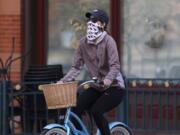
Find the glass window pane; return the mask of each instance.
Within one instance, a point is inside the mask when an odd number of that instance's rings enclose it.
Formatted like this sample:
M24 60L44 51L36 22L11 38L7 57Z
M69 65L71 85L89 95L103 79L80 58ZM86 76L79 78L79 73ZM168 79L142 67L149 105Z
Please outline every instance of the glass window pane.
M128 77L146 77L161 78L159 77L166 78L180 78L180 52L179 54L180 46L180 1L178 0L124 0L124 41L123 68Z
M69 69L71 65L73 55L78 43L78 39L85 34L86 30L86 23L85 12L86 12L93 9L98 8L106 10L108 13L109 9L109 0L58 0L48 0L49 6L49 11L48 9L49 16L49 20L48 29L49 33L48 54L48 64L62 64L64 68L64 72L66 73Z

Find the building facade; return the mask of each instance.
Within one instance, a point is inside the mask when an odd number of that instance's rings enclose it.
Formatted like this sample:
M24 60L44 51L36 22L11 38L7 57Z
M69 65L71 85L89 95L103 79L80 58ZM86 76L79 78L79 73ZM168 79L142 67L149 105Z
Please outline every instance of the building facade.
M153 130L159 127L161 131L165 129L179 132L178 122L180 122L179 111L179 81L180 73L179 75L180 63L179 56L180 14L180 4L179 0L161 0L151 1L141 0L137 1L133 0L76 0L4 0L0 0L0 63L1 79L10 80L17 83L23 79L24 74L30 65L62 64L65 74L70 67L73 53L77 46L78 39L84 34L85 27L85 22L84 13L88 10L93 9L95 5L99 8L102 8L108 12L110 17L110 21L108 29L109 33L116 39L122 69L128 78L130 78L129 84L130 90L129 112L128 116L131 127L143 129L149 128ZM85 70L79 79L86 79ZM8 76L1 75L8 73ZM173 80L172 82L163 79ZM149 100L147 103L145 99Z

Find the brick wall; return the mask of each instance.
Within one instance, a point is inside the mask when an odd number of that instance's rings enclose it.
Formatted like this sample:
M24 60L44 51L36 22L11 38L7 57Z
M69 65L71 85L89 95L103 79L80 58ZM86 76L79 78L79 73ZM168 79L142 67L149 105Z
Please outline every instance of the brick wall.
M10 53L12 49L12 43L13 43L12 39L14 38L15 40L15 48L13 58L19 57L21 55L22 41L22 36L21 31L22 27L21 22L20 3L20 0L11 1L9 0L1 0L0 13L0 57L3 61L4 64L10 55ZM16 60L18 61L13 62L11 66L11 79L14 81L18 81L20 78L21 65L21 61L20 60ZM14 5L16 6L11 6ZM1 65L0 67L1 69Z

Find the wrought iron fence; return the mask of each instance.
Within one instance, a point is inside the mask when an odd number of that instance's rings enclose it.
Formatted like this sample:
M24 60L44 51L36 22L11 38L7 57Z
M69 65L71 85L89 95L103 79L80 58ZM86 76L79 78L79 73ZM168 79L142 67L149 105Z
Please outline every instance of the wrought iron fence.
M116 116L121 117L131 128L135 130L137 129L155 131L171 131L180 132L180 80L151 79L126 79L127 87L127 94L126 98L120 108L118 108L122 111L118 114L123 116ZM44 83L49 83L45 82L31 83L31 82L20 84L24 87L15 88L20 90L19 91L15 90L13 86L9 82L5 81L1 81L0 84L0 134L3 135L12 135L16 134L33 135L39 134L45 124L49 123L56 122L58 114L61 114L60 110L47 110L45 100L42 92L38 90L38 85ZM12 99L20 100L20 106L17 106L15 102L14 103ZM19 128L18 127L22 128L21 131L15 130ZM16 116L20 116L20 119L16 119ZM65 111L61 109L62 113Z
M8 121L7 123L8 119L8 114L7 116L8 110L8 104L7 106L8 97L6 93L8 93L6 92L10 90L8 89L9 83L5 81L1 81L3 82L0 82L0 134L5 135L7 134L8 126Z
M127 115L127 121L130 126L131 127L135 129L139 129L159 131L171 131L180 132L180 80L178 79L128 79L127 82L128 89L127 101L126 99L127 105L127 109L126 107Z
M31 83L31 82L21 84L21 86L17 86L18 92L12 85L8 85L8 83L4 81L3 81L1 82L0 83L0 118L1 122L0 129L0 134L3 135L12 135L19 134L30 135L34 135L39 134L43 127L49 122L53 122L57 121L57 117L60 112L60 110L47 110L45 100L42 91L38 91L38 85L41 84L48 83L46 82Z

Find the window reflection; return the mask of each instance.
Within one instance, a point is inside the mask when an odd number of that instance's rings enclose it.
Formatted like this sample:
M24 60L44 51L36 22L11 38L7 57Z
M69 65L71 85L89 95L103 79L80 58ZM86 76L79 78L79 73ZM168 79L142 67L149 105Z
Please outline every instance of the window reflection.
M180 48L180 41L179 37L180 33L180 0L158 0L154 1L140 0L139 1L133 0L125 0L124 3L124 46L123 63L124 69L128 77L143 77L164 78L168 77L173 78L179 78L180 76L179 72L180 68L180 54L178 51Z
M64 73L66 73L69 69L71 65L72 59L74 52L78 45L78 41L80 37L81 37L85 34L86 28L86 19L84 15L85 13L86 12L95 8L105 9L108 13L109 7L109 0L76 0L78 1L70 0L49 0L49 12L48 10L49 16L49 28L48 26L49 33L48 54L48 64L61 64L63 65ZM82 74L81 77L83 76Z

